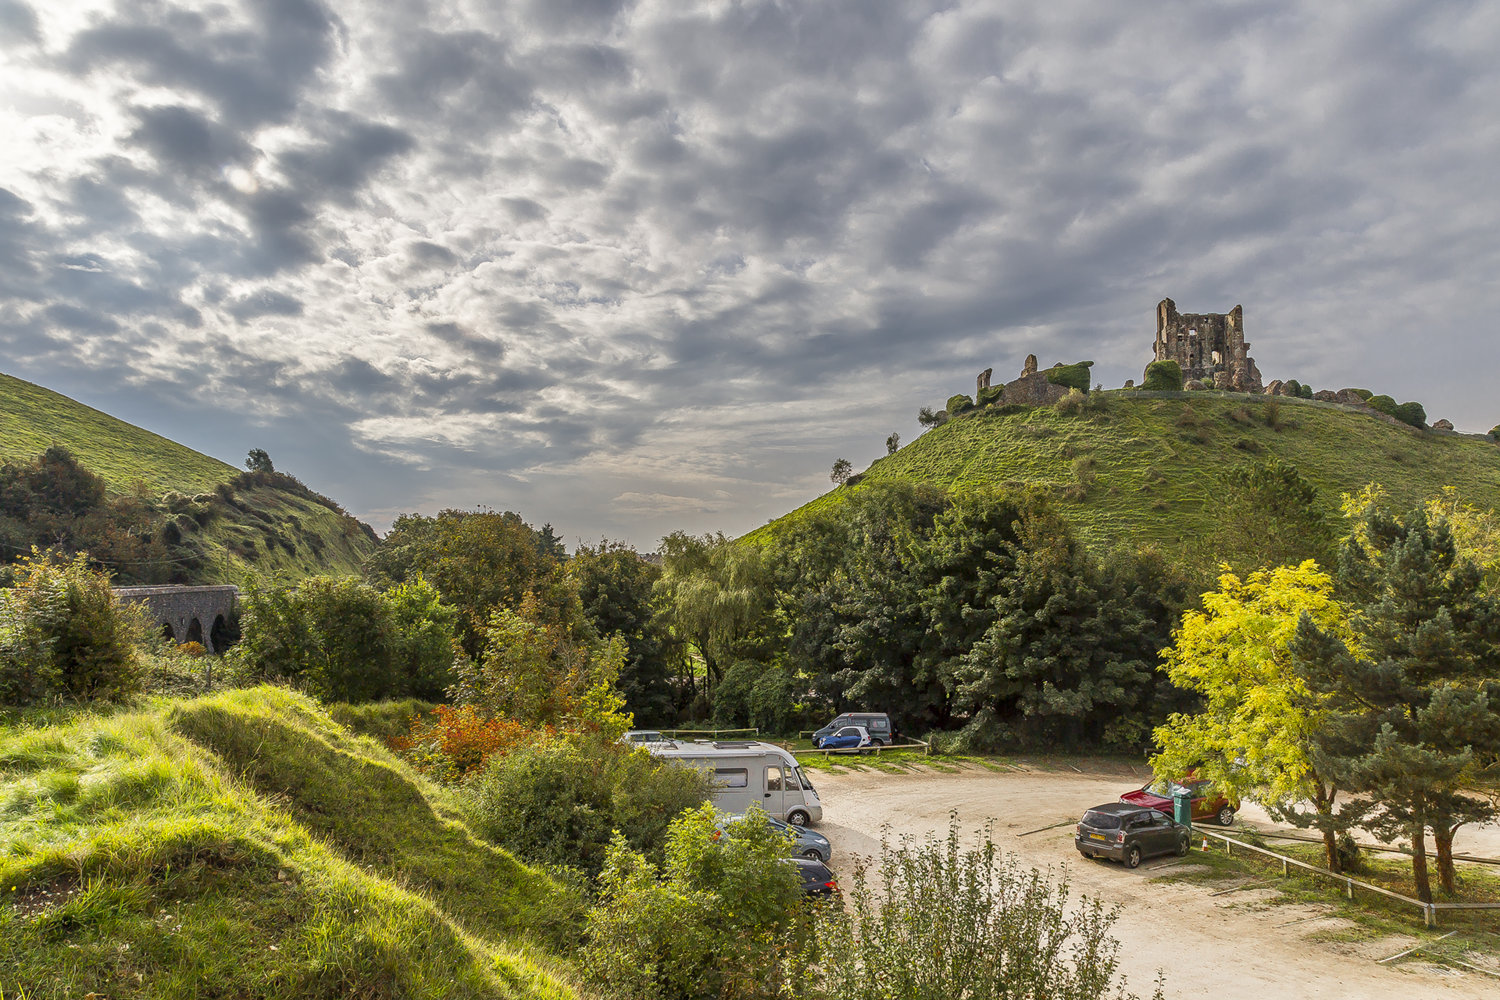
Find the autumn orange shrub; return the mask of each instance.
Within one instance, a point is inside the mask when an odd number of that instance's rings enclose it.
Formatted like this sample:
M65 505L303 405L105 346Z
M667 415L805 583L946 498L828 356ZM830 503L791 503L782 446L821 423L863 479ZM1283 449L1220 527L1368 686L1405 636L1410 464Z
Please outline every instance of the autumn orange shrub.
M512 719L488 716L472 705L438 706L427 717L413 715L409 734L391 739L390 745L422 773L437 780L452 783L463 782L482 771L489 760L497 754L503 755L520 746L548 739L555 734L552 728L532 729Z

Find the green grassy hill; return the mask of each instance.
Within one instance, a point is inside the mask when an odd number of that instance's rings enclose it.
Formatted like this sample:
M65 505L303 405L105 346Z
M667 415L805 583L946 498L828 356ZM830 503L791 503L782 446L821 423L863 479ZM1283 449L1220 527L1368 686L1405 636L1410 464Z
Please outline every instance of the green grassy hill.
M114 998L572 997L563 958L579 920L579 899L546 875L470 835L445 791L416 775L374 741L340 727L310 699L275 688L258 688L180 702L158 702L152 709L109 717L85 713L53 726L0 727L0 956L0 995L35 1000L99 995Z
M952 489L1039 486L1053 495L1059 510L1091 546L1156 544L1165 551L1194 558L1201 542L1222 531L1225 471L1274 458L1291 464L1319 489L1318 503L1331 515L1337 510L1341 494L1378 482L1401 508L1428 499L1449 485L1465 500L1492 511L1500 505L1500 446L1480 437L1417 430L1344 407L1295 399L1212 392L1181 395L1112 391L1095 394L1084 408L1069 414L1052 407L998 407L963 416L931 430L837 489L753 532L747 539L760 540L809 513L834 508L852 491L875 483L902 482L930 484Z
M124 563L111 567L122 582L243 583L252 576L291 581L319 573L356 574L376 544L372 531L288 478L244 476L233 467L44 388L0 374L0 461L28 462L54 444L66 448L84 468L101 478L114 495L138 497L149 508L167 551L149 564ZM23 528L5 532L24 538Z

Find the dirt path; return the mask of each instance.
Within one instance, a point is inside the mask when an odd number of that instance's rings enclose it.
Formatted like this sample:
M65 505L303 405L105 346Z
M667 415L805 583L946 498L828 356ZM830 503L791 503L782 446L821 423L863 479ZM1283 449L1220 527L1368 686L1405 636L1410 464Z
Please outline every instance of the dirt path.
M1076 818L1090 806L1116 799L1134 780L1126 774L974 771L949 774L928 772L894 775L871 771L817 774L815 780L826 811L819 829L834 844L834 870L846 870L850 854L877 852L884 825L892 836L946 834L949 812L956 809L964 832L976 831L992 817L998 844L1034 867L1065 866L1073 876L1075 891L1124 906L1113 933L1121 942L1121 968L1134 992L1148 995L1159 969L1165 972L1165 996L1176 999L1209 995L1224 1000L1283 998L1361 998L1367 1000L1500 997L1500 980L1418 962L1378 965L1374 961L1417 944L1416 937L1381 935L1324 913L1333 912L1317 906L1269 906L1266 891L1247 890L1214 897L1211 887L1151 880L1192 859L1158 858L1133 871L1116 864L1083 861L1073 848L1073 827L1065 826L1021 837L1016 834ZM1347 931L1347 940L1317 940L1314 934Z

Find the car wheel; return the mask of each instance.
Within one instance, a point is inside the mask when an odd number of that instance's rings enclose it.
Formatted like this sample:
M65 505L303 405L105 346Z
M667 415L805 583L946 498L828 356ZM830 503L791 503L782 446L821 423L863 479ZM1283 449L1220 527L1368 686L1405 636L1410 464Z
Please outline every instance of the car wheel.
M1189 854L1191 850L1191 841L1189 835L1185 834L1179 838L1176 850L1177 856L1181 857Z
M826 859L822 856L821 852L814 848L808 848L802 852L801 856L804 858L821 862L826 862Z
M1216 822L1221 826L1227 827L1232 825L1235 815L1235 811L1232 806L1226 804L1218 812L1216 816Z
M1132 845L1128 850L1125 860L1126 866L1132 869L1136 868L1140 865L1142 858L1142 852L1139 845Z
M786 823L796 826L807 826L809 821L809 816L806 811L799 809L794 809L786 815Z

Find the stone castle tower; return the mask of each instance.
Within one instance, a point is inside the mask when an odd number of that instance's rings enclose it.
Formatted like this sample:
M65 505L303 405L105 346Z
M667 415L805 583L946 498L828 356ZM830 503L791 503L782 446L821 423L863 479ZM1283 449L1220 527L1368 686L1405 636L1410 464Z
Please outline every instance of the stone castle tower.
M1156 314L1156 334L1154 360L1173 360L1180 366L1186 379L1195 379L1215 388L1260 394L1263 389L1260 372L1247 352L1249 345L1244 339L1242 306L1236 305L1228 314L1180 314L1170 297L1158 303Z

